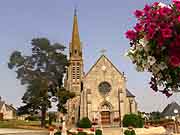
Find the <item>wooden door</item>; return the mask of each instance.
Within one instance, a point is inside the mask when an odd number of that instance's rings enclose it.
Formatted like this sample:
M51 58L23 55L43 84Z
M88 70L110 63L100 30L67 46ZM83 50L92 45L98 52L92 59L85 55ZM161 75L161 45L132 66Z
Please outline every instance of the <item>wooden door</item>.
M110 120L110 112L108 111L102 111L101 114L101 122L103 125L107 125L111 123Z

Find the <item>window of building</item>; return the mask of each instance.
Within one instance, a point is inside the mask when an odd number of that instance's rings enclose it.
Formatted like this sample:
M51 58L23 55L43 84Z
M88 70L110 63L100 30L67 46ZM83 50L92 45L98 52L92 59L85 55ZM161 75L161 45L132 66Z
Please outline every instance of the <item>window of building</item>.
M77 63L76 69L77 75L77 79L80 79L80 63Z
M75 50L75 54L77 54L77 50Z
M75 79L76 79L76 72L75 69L76 71L75 67L75 63L73 63L72 68L72 78Z
M102 95L104 95L108 94L111 90L111 86L108 82L104 81L105 82L101 82L98 87L99 91Z

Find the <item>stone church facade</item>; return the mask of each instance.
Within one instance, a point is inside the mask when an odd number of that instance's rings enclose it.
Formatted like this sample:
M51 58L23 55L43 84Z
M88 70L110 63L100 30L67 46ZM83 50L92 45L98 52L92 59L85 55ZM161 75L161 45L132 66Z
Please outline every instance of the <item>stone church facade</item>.
M119 71L105 55L102 55L86 74L84 72L83 67L83 55L78 28L77 16L75 12L74 19L72 37L69 50L69 64L65 80L65 87L72 92L76 94L76 98L70 99L67 103L67 111L68 109L67 119L70 124L74 124L80 119L84 117L88 117L91 121L95 123L100 121L101 125L112 125L116 124L119 125L122 120L124 115L130 113L137 113L137 104L135 100L135 96L126 88L126 79L124 76L124 74Z

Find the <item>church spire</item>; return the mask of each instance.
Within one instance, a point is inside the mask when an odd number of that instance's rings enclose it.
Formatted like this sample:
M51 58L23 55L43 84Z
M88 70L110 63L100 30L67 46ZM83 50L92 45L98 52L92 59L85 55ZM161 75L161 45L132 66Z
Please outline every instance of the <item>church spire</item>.
M67 89L71 91L77 93L75 94L79 95L83 87L82 87L83 71L83 66L82 49L80 39L78 28L77 10L75 8L74 13L74 18L73 25L72 38L70 43L69 52L69 63L67 77Z
M71 51L72 57L73 55L76 56L74 55L78 56L82 56L79 54L82 54L81 48L80 35L79 37L78 22L77 14L77 10L75 7L74 14L74 18L73 27L72 36L71 47Z

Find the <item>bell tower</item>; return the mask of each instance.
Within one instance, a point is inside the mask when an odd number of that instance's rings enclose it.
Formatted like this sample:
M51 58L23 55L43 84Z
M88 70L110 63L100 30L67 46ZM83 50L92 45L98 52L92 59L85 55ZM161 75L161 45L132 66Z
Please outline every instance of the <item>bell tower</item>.
M80 39L78 28L78 20L77 15L77 11L75 8L74 14L73 29L72 33L72 37L69 48L69 59L68 76L68 84L67 84L69 88L68 88L71 92L75 92L76 95L80 95L82 85L83 73L83 66L82 49Z

